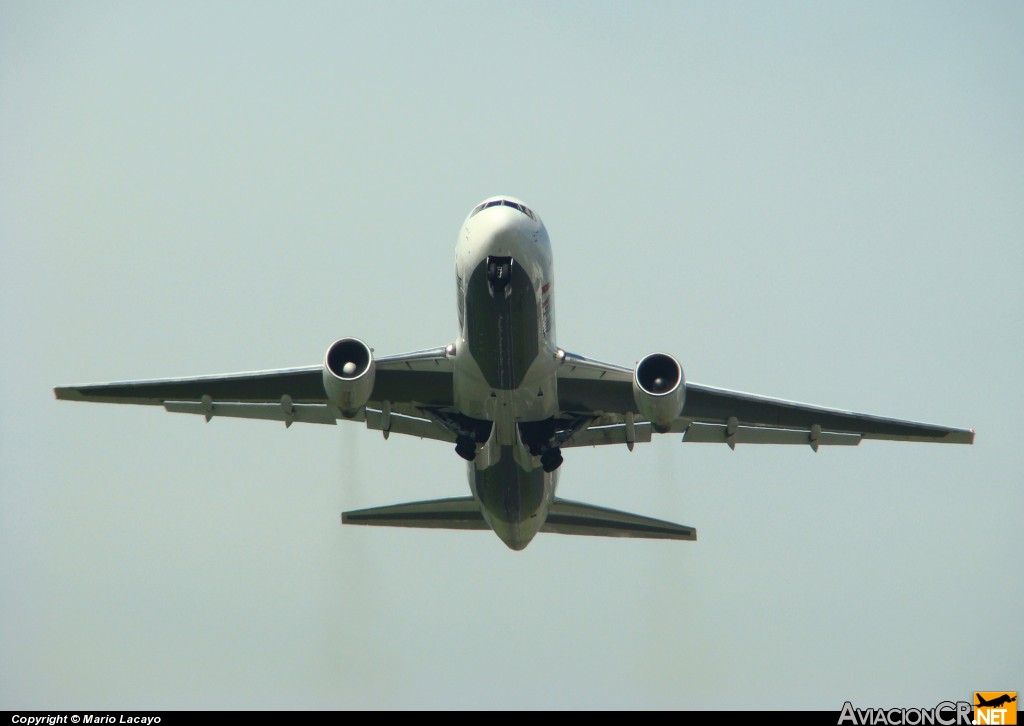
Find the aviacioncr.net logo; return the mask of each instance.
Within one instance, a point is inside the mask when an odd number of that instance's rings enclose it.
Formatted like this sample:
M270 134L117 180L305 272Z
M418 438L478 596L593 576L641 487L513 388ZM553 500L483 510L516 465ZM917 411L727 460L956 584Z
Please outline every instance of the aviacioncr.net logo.
M955 702L944 701L931 708L871 708L857 709L848 701L843 704L837 726L849 725L854 726L972 726L972 704L964 701Z

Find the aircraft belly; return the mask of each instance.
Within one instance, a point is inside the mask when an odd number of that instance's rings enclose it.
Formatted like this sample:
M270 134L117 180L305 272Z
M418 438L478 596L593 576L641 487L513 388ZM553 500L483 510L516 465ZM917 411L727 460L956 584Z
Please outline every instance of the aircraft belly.
M557 475L544 472L538 457L531 454L521 437L520 423L549 420L558 414L557 369L552 333L550 248L543 230L530 230L523 212L496 212L482 218L471 236L468 224L457 252L456 269L460 334L456 347L453 375L453 406L462 416L494 422L488 440L478 447L468 469L470 488L485 521L511 549L523 549L543 526L553 503Z
M492 456L482 466L470 464L469 475L472 492L479 503L485 521L508 546L515 550L523 549L543 526L554 498L555 474L546 474L540 467L532 468L527 451L520 446L495 446ZM525 454L526 460L520 463L516 453Z
M457 353L454 389L456 407L467 416L494 421L504 419L514 426L514 422L542 420L557 414L556 364L553 350L542 337L542 318L536 290L523 266L513 263L508 295L492 294L488 284L486 261L473 268L465 293L465 323L462 340ZM500 443L511 444L513 440L504 435Z
M489 386L503 391L519 388L539 351L539 321L536 294L527 273L520 265L513 263L507 295L499 294L492 295L488 285L486 263L482 263L473 270L467 289L466 302L466 339L469 351Z

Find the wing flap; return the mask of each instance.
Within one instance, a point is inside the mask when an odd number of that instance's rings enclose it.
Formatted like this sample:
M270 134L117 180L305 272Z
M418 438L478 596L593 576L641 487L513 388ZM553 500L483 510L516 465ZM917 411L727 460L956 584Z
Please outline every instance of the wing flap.
M335 408L328 405L304 404L220 403L209 401L166 401L163 406L168 412L201 415L209 420L216 417L270 420L283 422L289 426L296 422L335 425L339 419ZM365 422L367 429L401 434L455 443L455 434L427 419L395 413L385 416L381 410L367 408L350 419L341 419L358 422Z
M206 416L208 420L214 417L242 418L281 421L289 425L294 422L336 425L336 416L332 408L326 405L306 404L294 404L290 406L283 404L194 402L189 401L166 401L163 407L169 412L194 414Z
M547 519L540 531L560 534L594 536L622 537L695 541L697 537L695 528L649 517L567 500L556 499L552 506Z
M863 437L859 434L824 432L815 432L808 430L763 428L744 426L737 426L734 433L730 434L728 425L691 423L686 429L683 438L684 443L772 444L791 445L840 445L857 446Z
M452 443L456 443L456 434L428 419L393 413L386 415L380 410L367 408L365 412L366 425L368 429L408 435Z
M624 444L628 443L627 428L626 424L613 424L602 426L595 426L584 429L574 434L563 444L563 448L605 445ZM652 435L652 427L650 423L645 422L634 424L634 432L633 443L646 443L651 441Z

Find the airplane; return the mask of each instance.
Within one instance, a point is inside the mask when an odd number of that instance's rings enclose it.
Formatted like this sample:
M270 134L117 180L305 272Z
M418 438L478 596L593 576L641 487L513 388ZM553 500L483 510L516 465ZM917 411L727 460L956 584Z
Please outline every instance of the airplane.
M990 700L985 699L979 694L977 694L978 702L977 707L982 707L997 708L1016 701L1016 696L1011 697L1007 692Z
M448 442L467 463L470 496L384 506L342 513L344 524L483 530L490 529L512 550L523 550L539 532L695 541L695 528L560 498L555 493L564 450L575 447L645 443L656 434L681 434L683 443L768 444L820 446L856 445L865 439L973 444L974 431L832 409L687 382L678 359L661 351L644 356L631 368L597 361L562 349L555 344L554 289L551 243L540 216L517 198L496 195L474 206L461 227L455 252L458 334L454 342L432 349L380 357L363 341L348 336L330 344L321 365L219 375L55 387L56 399L163 406L166 411L212 417L232 417L335 425L339 420L363 423L367 429Z

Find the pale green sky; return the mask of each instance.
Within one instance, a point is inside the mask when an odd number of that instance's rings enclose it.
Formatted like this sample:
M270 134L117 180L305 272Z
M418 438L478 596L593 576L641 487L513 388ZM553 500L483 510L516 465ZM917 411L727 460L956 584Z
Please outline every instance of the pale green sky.
M0 708L753 707L929 706L981 690L1024 688L1020 425L1024 248L1024 7L1019 3L535 3L489 7L474 3L302 3L1 3L0 8L0 357ZM315 364L333 339L356 334L383 355L447 343L455 337L454 244L460 222L475 202L501 192L521 197L546 220L555 253L559 344L581 354L627 365L655 349L674 353L695 382L979 430L974 448L867 442L850 451L682 446L669 436L645 446L567 452L560 495L697 526L697 544L541 536L519 554L488 533L341 528L340 510L467 493L464 465L447 446L360 430L175 416L153 409L55 403L56 384Z

